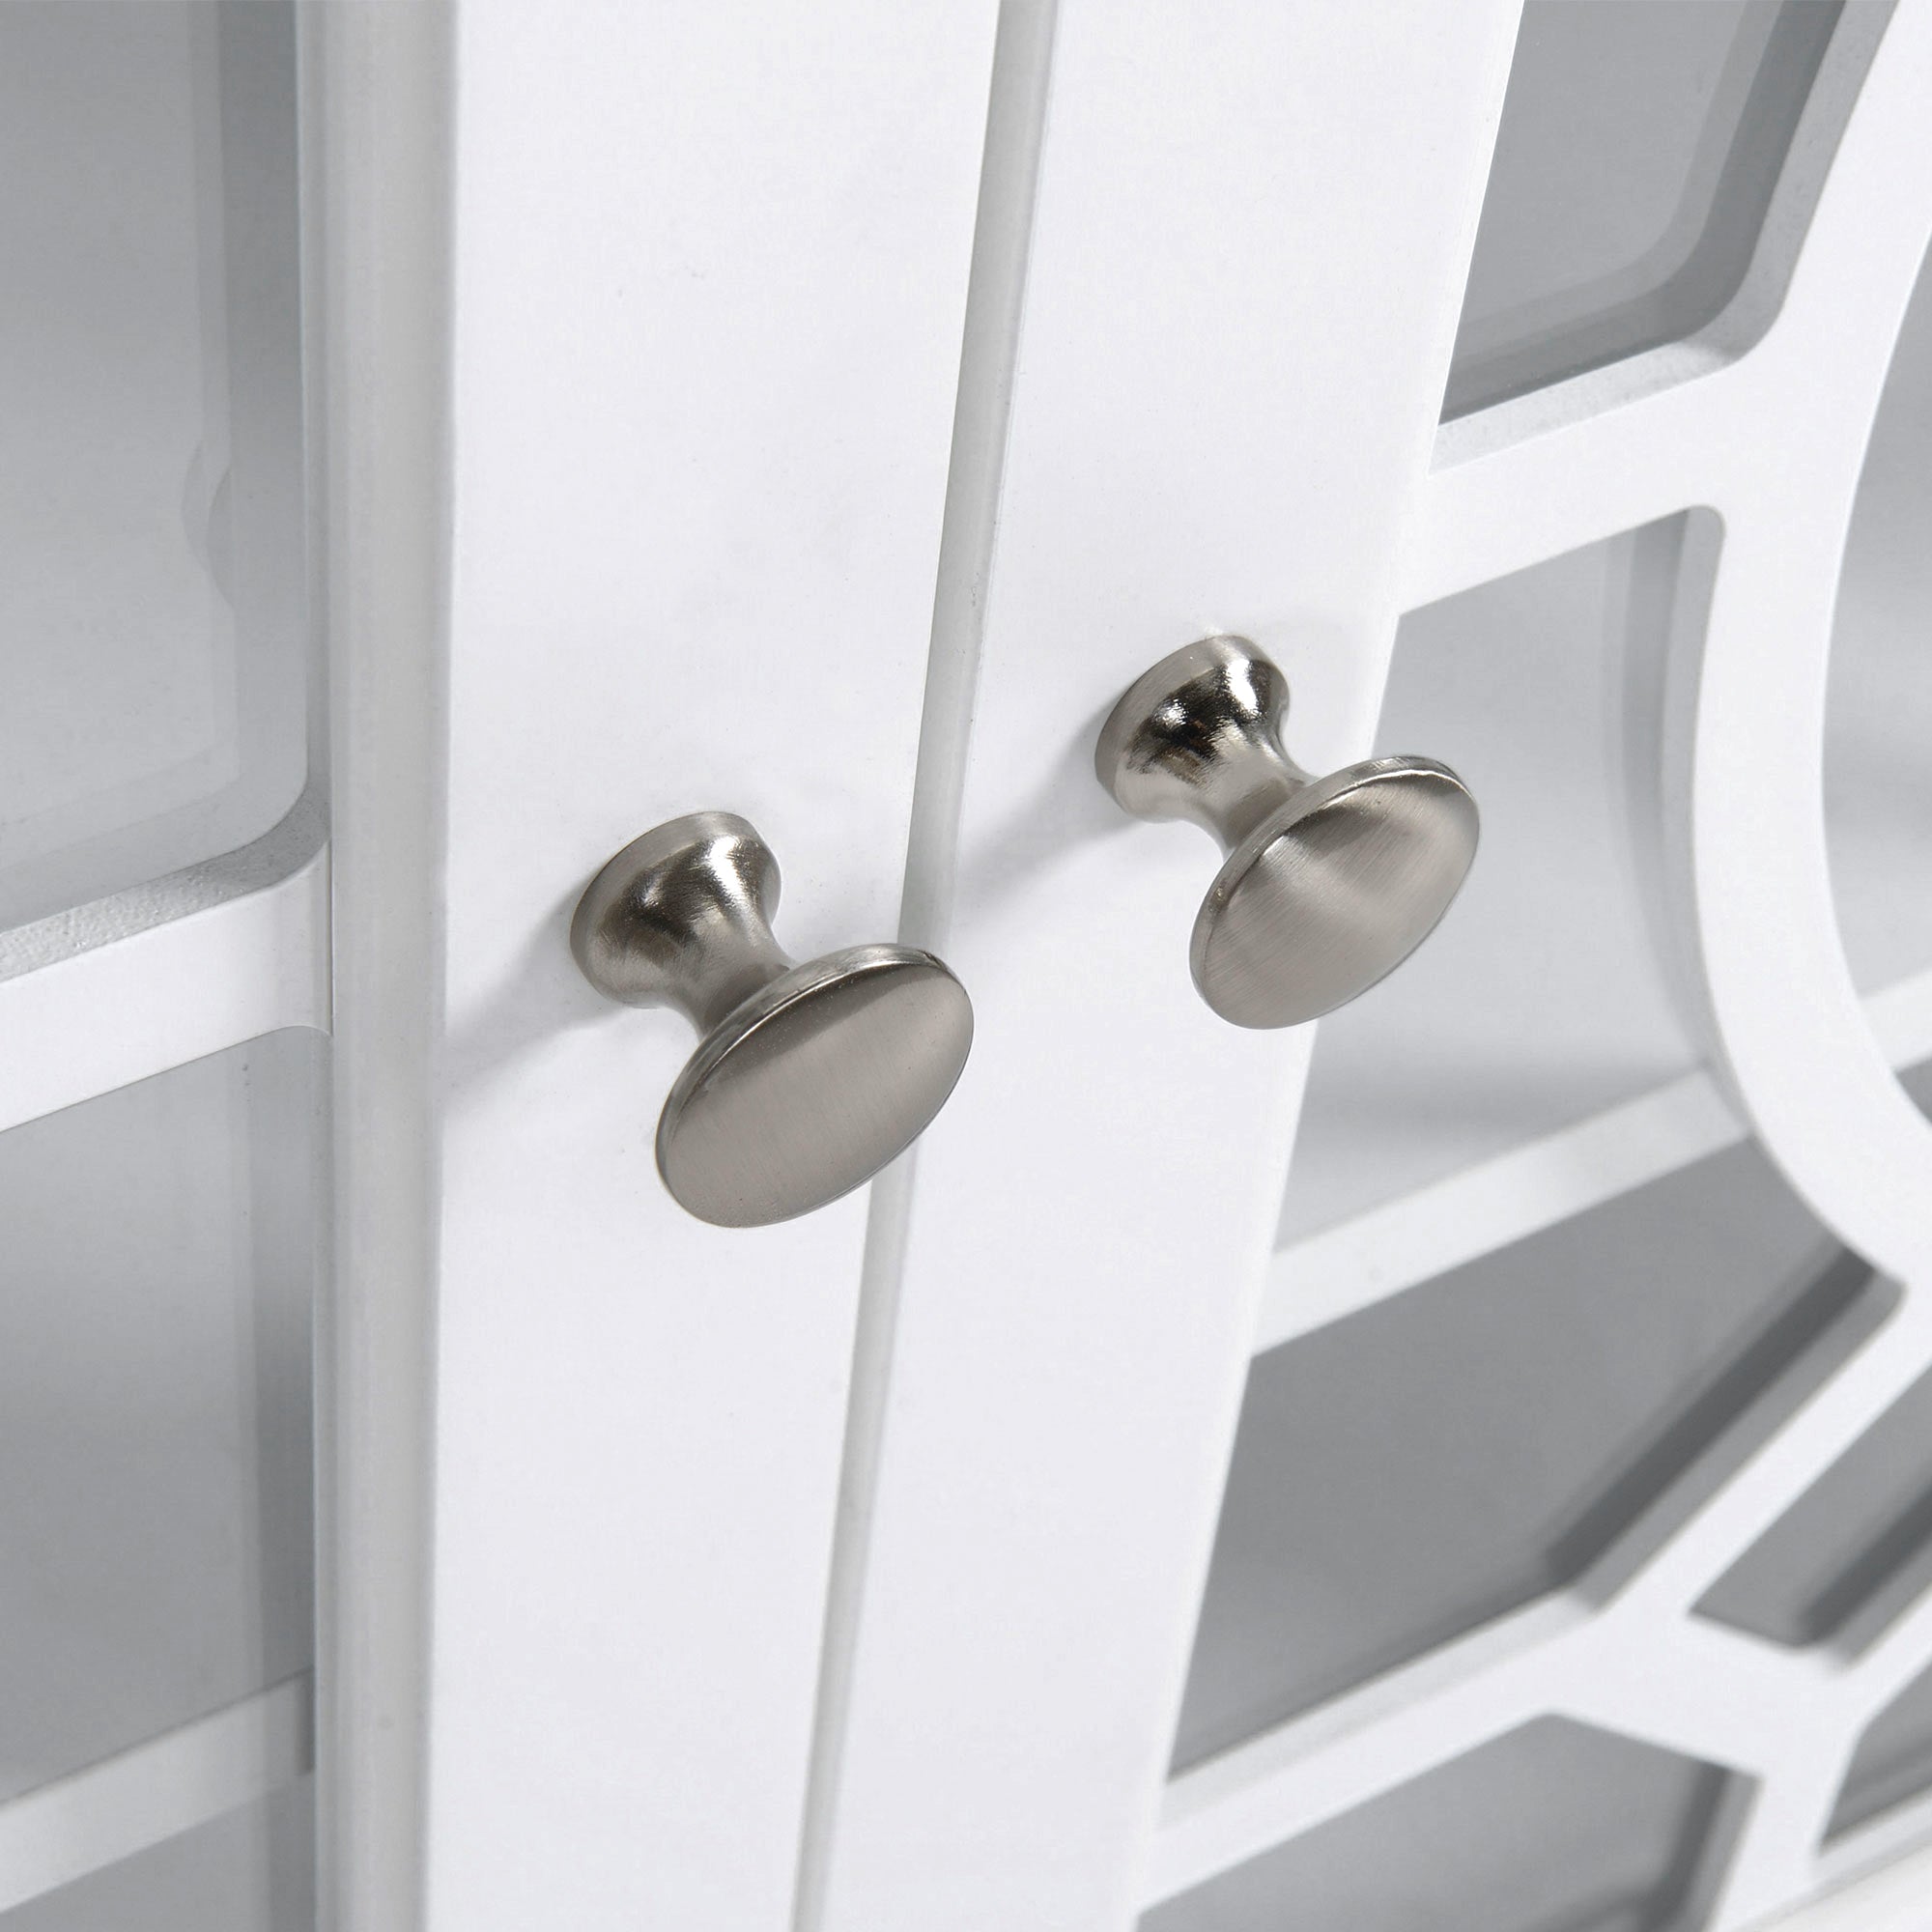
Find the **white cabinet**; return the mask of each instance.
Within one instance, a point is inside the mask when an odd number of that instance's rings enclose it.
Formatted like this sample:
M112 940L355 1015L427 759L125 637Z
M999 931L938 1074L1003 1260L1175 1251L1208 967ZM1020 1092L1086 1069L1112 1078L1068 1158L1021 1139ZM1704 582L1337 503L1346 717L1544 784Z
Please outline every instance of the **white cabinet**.
M1914 298L1932 227L1932 7L1921 0L1423 0L661 7L238 5L137 9L183 79L178 127L113 115L132 16L87 3L0 22L150 169L153 329L97 262L20 325L42 365L120 371L181 337L126 469L88 469L58 388L32 397L79 513L4 528L43 611L0 741L23 787L21 896L0 952L0 1200L14 1204L4 1525L52 1538L43 1606L0 1628L0 1685L99 1673L55 1634L117 1597L152 1665L99 1711L42 1694L0 1819L0 1896L32 1928L165 1922L476 1932L554 1922L811 1932L1307 1932L1913 1923L1932 1825L1932 293ZM601 1001L566 944L589 874L647 827L702 809L743 814L777 853L793 953L895 938L942 953L974 999L975 1051L939 1119L872 1186L775 1227L720 1229L682 1212L652 1170L652 1123L694 1041L682 1019ZM1273 1033L1227 1025L1189 983L1187 924L1218 861L1197 829L1127 818L1094 782L1094 735L1121 690L1168 651L1217 632L1251 637L1288 674L1293 754L1315 772L1399 752L1454 765L1482 804L1485 840L1462 899L1411 961L1329 1019ZM188 1420L149 1454L139 1408L56 1429L46 1394L148 1375ZM127 738L222 769L187 802L123 784ZM172 412L197 430L183 528L153 510ZM45 527L99 566L68 603ZM306 476L309 589L290 572L297 474ZM317 1562L306 1564L311 1273ZM99 1340L121 1278L145 1284L142 1320Z

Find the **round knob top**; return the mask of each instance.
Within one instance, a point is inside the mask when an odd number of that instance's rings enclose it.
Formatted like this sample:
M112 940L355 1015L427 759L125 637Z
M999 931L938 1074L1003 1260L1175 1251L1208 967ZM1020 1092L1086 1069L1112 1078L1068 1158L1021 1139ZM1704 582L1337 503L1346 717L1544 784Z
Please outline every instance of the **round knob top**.
M957 980L931 953L875 944L846 949L790 969L743 1002L705 1038L675 1083L660 1119L656 1142L658 1166L673 1197L699 1218L724 1226L757 1225L808 1212L863 1183L912 1143L936 1115L962 1072L974 1031L970 1004Z
M1358 996L1397 967L1433 929L1456 895L1475 855L1479 825L1475 803L1454 772L1431 759L1406 756L1367 760L1314 781L1286 755L1278 736L1290 694L1281 670L1248 639L1218 636L1185 646L1154 666L1125 692L1100 732L1095 763L1101 781L1124 809L1146 818L1187 816L1213 833L1229 852L1195 919L1190 953L1192 977L1210 1009L1239 1026L1271 1029L1314 1019Z
M1473 858L1479 826L1474 802L1452 771L1424 758L1399 757L1361 762L1309 784L1238 843L1215 878L1195 921L1190 950L1192 977L1210 1008L1238 1026L1272 1029L1317 1018L1362 994L1399 965L1433 930L1455 896Z
M631 1005L671 1005L685 1011L705 1036L671 1089L657 1124L656 1160L668 1192L690 1212L713 1224L741 1227L783 1220L820 1207L859 1186L916 1139L946 1100L964 1066L974 1032L970 1001L951 970L929 952L893 945L859 946L795 965L769 929L781 884L776 859L751 825L731 813L700 812L656 827L615 855L586 887L572 923L572 949L587 979L610 998Z

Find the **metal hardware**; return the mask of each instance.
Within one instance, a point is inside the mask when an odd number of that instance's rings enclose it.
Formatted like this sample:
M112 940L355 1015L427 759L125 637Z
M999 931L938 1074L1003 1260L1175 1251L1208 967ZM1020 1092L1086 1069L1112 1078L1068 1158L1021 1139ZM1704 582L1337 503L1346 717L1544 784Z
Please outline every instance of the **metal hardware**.
M858 1187L912 1143L941 1108L963 1069L974 1031L970 1001L951 970L929 952L895 945L857 946L795 964L770 930L781 886L777 860L751 825L733 814L707 810L667 822L625 846L591 879L570 928L572 952L590 983L611 1000L635 1006L668 1005L684 1011L704 1036L664 1104L656 1135L657 1166L671 1196L696 1217L723 1226L761 1226L811 1210Z
M1408 756L1369 759L1316 780L1288 759L1278 735L1290 696L1285 674L1249 640L1223 635L1192 643L1157 664L1125 691L1101 730L1094 759L1100 782L1125 810L1148 819L1187 817L1215 835L1229 854L1199 910L1189 950L1193 980L1211 1009L1238 1026L1271 1029L1311 1020L1357 997L1398 966L1433 930L1456 895L1474 857L1479 831L1476 805L1457 774L1430 759Z

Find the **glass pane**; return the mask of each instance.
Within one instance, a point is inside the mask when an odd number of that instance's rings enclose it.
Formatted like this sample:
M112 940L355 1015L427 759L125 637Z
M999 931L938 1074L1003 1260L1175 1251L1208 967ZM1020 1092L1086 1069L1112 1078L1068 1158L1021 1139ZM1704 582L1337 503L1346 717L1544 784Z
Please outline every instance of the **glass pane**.
M0 1916L3 1932L306 1932L315 1925L313 1804L310 1780L305 1779Z
M1482 811L1482 846L1462 895L1418 953L1367 996L1321 1021L1280 1235L1289 1242L1636 1094L1690 1069L1698 1058L1660 962L1655 820L1663 653L1672 620L1688 521L1680 517L1551 560L1426 608L1402 619L1376 749L1378 753L1420 753L1445 761L1468 781Z
M1701 329L1723 310L1744 280L1781 164L1842 8L1832 0L1527 0L1516 49L1442 413L1450 419Z
M1932 1581L1932 1378L1926 1379L1902 1398L1700 1602L1699 1613L1786 1645L1806 1645L1830 1639L1855 1645L1875 1635Z
M1721 1833L1725 1776L1706 1765L1566 1720L1550 1719L1534 1722L1281 1846L1143 1917L1143 1932L1635 1932L1696 1923L1697 1893L1713 1833Z
M1932 662L1926 651L1928 614L1932 614L1932 553L1924 539L1932 514L1932 261L1920 272L1879 408L1850 527L1833 640L1825 744L1826 830L1840 934L1859 989L1907 988L1932 971L1932 895L1924 890L1932 839ZM1702 1608L1790 1641L1830 1635L1844 1643L1869 1639L1932 1578L1932 1384L1921 1382L1907 1394L1728 1577ZM1932 1671L1926 1672L1879 1717L1861 1742L1830 1828L1838 1834L1932 1787ZM1932 1066L1904 1076L1903 1086L1923 1111L1932 1114Z
M1908 1390L1865 1434L1703 1598L1698 1612L1781 1643L1803 1645L1833 1639L1844 1648L1858 1648L1874 1637L1932 1581L1932 1376ZM1905 1075L1904 1084L1920 1105L1932 1108L1932 1064Z
M1749 1143L1712 1157L1257 1357L1251 1372L1179 1728L1177 1765L1197 1762L1579 1576L1612 1549L1627 1567L1668 1526L1670 1484L1726 1431L1734 1445L1769 1425L1762 1404L1738 1430L1746 1410L1799 1362L1777 1395L1787 1405L1889 1297L1823 1231Z
M1833 637L1825 743L1826 827L1840 932L1855 981L1866 993L1932 969L1932 893L1925 889L1932 833L1932 662L1927 640L1932 622L1932 272L1921 270L1880 405L1851 523Z
M273 826L299 794L306 770L293 32L287 0L234 5L14 0L0 8L0 252L11 266L0 300L0 928L88 900L237 847Z
M1830 1825L1829 1833L1834 1837L1932 1788L1932 1669L1916 1679L1889 1708L1882 1713L1860 1743Z
M289 1032L192 1064L0 1135L0 1225L7 1229L0 1310L0 1798L25 1791L308 1668L312 1656L310 1375L322 1039Z

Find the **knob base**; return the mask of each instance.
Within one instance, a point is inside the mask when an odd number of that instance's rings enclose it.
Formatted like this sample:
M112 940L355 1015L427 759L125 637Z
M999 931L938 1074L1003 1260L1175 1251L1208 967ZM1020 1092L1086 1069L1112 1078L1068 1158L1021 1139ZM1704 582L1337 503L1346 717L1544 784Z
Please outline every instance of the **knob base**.
M1290 700L1287 681L1275 664L1244 638L1214 635L1172 652L1129 685L1102 726L1095 750L1095 776L1122 808L1137 817L1192 819L1231 849L1309 782L1309 776L1285 755L1278 733Z
M781 886L776 858L750 823L730 812L700 811L663 823L627 844L600 868L579 899L569 938L578 965L597 990L619 1004L675 1006L703 1032L793 963L770 933Z

